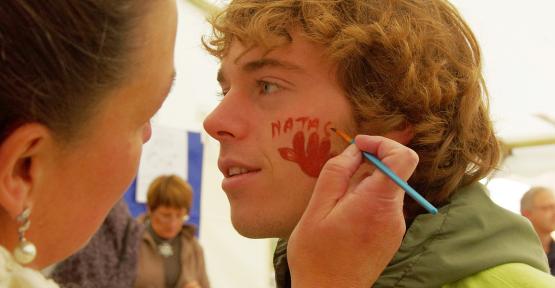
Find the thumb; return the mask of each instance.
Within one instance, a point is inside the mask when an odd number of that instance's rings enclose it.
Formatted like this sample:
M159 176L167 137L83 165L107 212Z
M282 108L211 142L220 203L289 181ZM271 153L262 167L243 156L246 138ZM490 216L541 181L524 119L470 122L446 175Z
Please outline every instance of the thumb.
M355 145L351 145L340 154L328 160L321 171L317 181L311 198L303 217L317 221L325 218L330 213L337 203L344 195L348 189L349 184L352 177L361 163L361 153Z

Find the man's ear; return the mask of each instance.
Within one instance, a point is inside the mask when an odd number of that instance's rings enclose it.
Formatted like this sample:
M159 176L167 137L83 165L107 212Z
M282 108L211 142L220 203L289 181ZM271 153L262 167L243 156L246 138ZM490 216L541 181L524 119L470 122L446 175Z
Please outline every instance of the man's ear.
M26 207L31 205L30 192L40 172L39 161L37 156L44 145L45 140L51 137L48 129L43 125L36 123L31 123L20 126L10 133L0 145L0 207L7 211L9 216L15 218Z
M400 128L396 130L394 130L387 132L384 136L388 138L396 141L404 145L407 145L414 137L414 131L413 126L409 123L408 122Z

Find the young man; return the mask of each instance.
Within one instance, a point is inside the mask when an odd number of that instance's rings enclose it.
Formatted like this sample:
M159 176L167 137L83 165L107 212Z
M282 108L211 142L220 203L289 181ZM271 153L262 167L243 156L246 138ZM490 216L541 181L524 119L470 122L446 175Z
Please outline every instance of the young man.
M552 232L555 231L555 195L552 190L546 187L537 186L531 188L525 193L521 199L520 211L523 216L529 219L539 237L544 250L547 255L552 276L555 275L555 243L551 235Z
M252 238L281 237L275 256L277 287L290 287L290 278L286 254L287 240L295 237L294 229L302 215L312 194L328 176L319 173L326 161L343 150L347 145L330 132L330 126L354 134L380 135L414 149L421 160L408 183L435 205L441 207L439 215L430 215L407 196L403 204L404 220L408 228L400 248L386 268L378 271L379 276L369 279L365 286L384 287L504 287L535 281L533 287L555 284L547 273L547 263L531 227L520 217L516 217L493 204L477 181L487 175L497 164L499 151L487 110L478 46L472 33L454 8L447 1L383 0L306 1L274 0L270 1L239 0L231 2L224 12L213 21L215 35L206 45L209 51L222 61L218 78L223 94L221 103L204 122L205 130L221 144L219 167L225 177L222 186L230 201L233 226L243 235ZM357 223L345 219L345 230L353 229L350 237L335 238L321 254L322 261L337 261L328 251L352 250L350 240L360 237ZM364 162L349 179L355 185L367 177L383 175ZM388 217L391 208L367 205L359 208L373 211L368 217ZM360 258L381 252L359 250L345 267L357 270ZM389 236L394 230L379 231L380 226L367 226L374 240ZM342 170L332 164L331 170Z

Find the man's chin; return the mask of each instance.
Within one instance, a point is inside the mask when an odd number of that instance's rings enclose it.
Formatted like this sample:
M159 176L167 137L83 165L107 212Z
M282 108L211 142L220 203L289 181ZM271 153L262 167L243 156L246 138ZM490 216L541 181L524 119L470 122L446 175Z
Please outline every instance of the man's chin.
M235 220L234 221L232 217L232 224L235 230L242 236L253 239L272 238L272 237L254 225L248 223L244 223L244 221Z
M268 221L263 221L258 217L253 216L246 219L243 219L239 217L232 217L232 224L235 230L241 235L245 237L253 239L274 238L288 238L291 233L292 229L286 229L279 223Z

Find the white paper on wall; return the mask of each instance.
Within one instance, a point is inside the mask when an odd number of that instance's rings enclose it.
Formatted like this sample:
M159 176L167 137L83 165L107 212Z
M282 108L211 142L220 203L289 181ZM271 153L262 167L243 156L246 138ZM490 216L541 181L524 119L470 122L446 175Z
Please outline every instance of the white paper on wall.
M146 203L146 195L148 187L153 180L160 175L174 174L186 179L188 174L187 167L188 159L188 150L187 131L164 126L152 125L152 136L149 142L144 145L137 178L137 187L136 196L137 202Z

